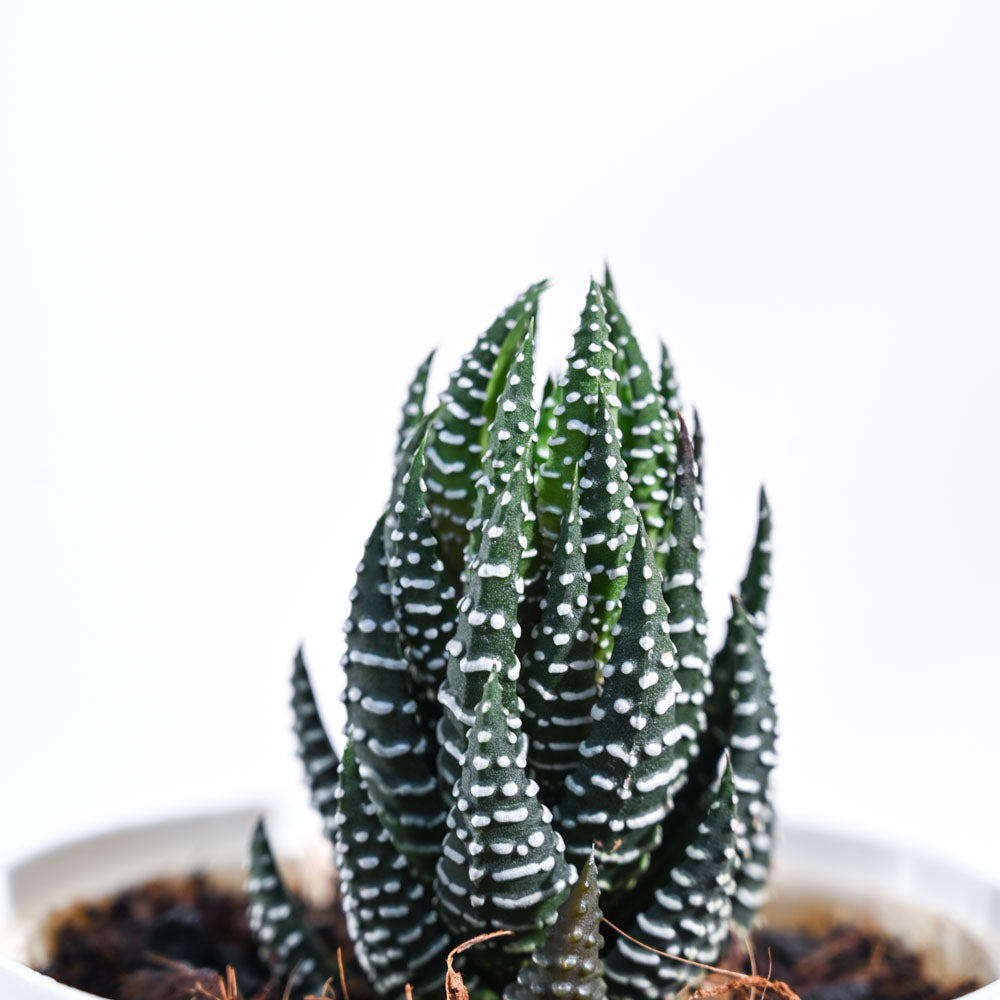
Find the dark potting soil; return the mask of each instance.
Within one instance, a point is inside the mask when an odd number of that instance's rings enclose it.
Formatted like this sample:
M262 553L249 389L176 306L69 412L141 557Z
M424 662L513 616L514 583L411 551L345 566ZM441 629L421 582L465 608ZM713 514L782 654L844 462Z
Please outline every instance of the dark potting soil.
M208 879L197 877L152 881L103 902L79 904L52 917L48 929L50 962L41 971L63 983L112 1000L191 1000L196 997L237 1000L224 972L231 967L241 1000L282 1000L284 984L269 984L266 970L256 956L245 914L246 900L241 893L218 888ZM803 1000L950 1000L983 985L971 979L962 983L936 984L925 976L920 958L893 939L851 926L840 926L822 935L762 929L753 936L757 973L785 983ZM339 907L310 911L310 918L333 953L342 948L349 1000L371 1000L371 993L356 966ZM744 956L730 956L725 967L751 972ZM334 993L343 1000L338 976ZM605 927L606 940L616 932ZM722 983L722 977L712 977L711 983Z
M949 1000L961 996L985 984L973 978L943 984L930 980L924 972L922 958L895 939L874 931L849 925L837 925L822 935L763 928L753 935L756 972L773 980L787 983L802 1000ZM752 971L745 955L736 967L747 974Z

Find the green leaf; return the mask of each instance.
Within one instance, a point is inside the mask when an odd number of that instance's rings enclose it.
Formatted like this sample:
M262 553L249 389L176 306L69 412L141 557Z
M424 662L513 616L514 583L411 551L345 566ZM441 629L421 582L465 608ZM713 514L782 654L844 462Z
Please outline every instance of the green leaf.
M606 289L605 298L612 337L617 349L616 358L621 379L622 408L618 423L622 432L622 452L627 468L633 498L654 544L665 528L665 508L669 501L670 478L668 458L676 452L672 420L667 414L654 384L652 373L627 320L612 292Z
M597 636L597 657L603 663L611 652L613 627L620 613L620 598L628 571L626 565L630 548L637 531L637 516L631 494L626 467L621 455L619 437L612 410L599 389L598 402L593 419L593 429L584 458L584 471L579 480L580 506L587 567L591 576L590 599L593 606L593 623Z
M718 790L711 793L699 809L700 820L661 889L655 893L652 903L638 914L629 935L657 950L705 964L716 964L727 941L733 889L733 872L736 854L735 813L737 803L732 768L727 767ZM674 996L704 977L704 971L684 963L659 956L619 935L606 958L606 974L612 996L639 1000L657 1000L665 996Z
M506 378L505 363L513 358L513 347L519 342L536 310L539 296L546 286L546 281L532 286L480 336L471 352L465 355L440 398L441 405L432 423L431 439L426 452L428 463L426 479L430 500L429 505L444 557L456 570L461 567L467 536L466 524L474 512L475 488L485 434L492 416L490 409L491 394Z
M393 610L398 625L401 645L413 681L423 726L432 731L440 714L437 695L445 674L447 643L454 634L457 611L457 595L454 585L447 581L426 502L424 439L420 439L414 451L409 469L400 483L401 497L394 503L392 527L387 520L383 529Z
M767 624L766 607L771 585L771 512L764 487L760 486L757 531L746 574L740 586L740 597L758 636L762 636Z
M602 918L596 865L592 854L559 910L557 920L549 931L543 944L533 952L531 964L518 972L517 981L504 991L504 1000L604 1000L606 987L603 977L603 965L599 956L604 943L600 930Z
M249 876L246 884L249 924L261 958L277 982L289 982L302 993L320 994L326 981L336 976L336 964L306 922L301 906L288 890L278 871L262 820L258 820L250 843Z
M551 812L538 800L538 786L526 773L525 742L518 719L507 707L499 668L491 669L464 745L462 770L435 881L436 898L442 917L455 934L467 936L489 930L513 929L515 937L502 940L501 950L511 953L529 952L543 941L545 928L555 920L557 908L565 894L574 871L564 860L562 840L551 826Z
M543 552L548 555L555 543L577 469L581 465L593 432L593 419L598 400L598 392L603 391L610 406L617 410L621 403L617 395L618 375L613 366L614 346L611 341L601 286L592 280L586 302L567 362L567 369L559 383L559 398L554 410L556 428L546 441L548 455L540 466L537 485L539 528Z
M327 734L321 718L301 648L296 653L293 667L291 704L294 716L293 728L296 738L298 754L304 767L313 805L321 815L325 834L333 839L333 818L336 812L336 793L339 758Z
M476 709L491 671L498 668L504 685L506 703L511 710L516 709L516 682L521 669L515 648L520 632L517 620L519 596L523 590L518 568L524 548L523 525L527 503L527 471L523 463L517 461L511 470L509 480L497 487L498 497L485 531L479 554L470 565L467 591L459 603L459 617L455 638L449 643L447 673L439 695L443 712L437 728L439 748L437 764L441 790L449 806L453 800L453 787L460 774L468 729L474 722Z
M366 904L364 945L374 956L395 945L372 906L385 865L404 876L391 893L417 886L424 906L457 935L515 926L518 939L480 943L460 958L470 993L491 1000L535 948L535 961L506 992L506 999L602 997L601 979L572 959L561 917L547 944L543 943L573 870L595 855L606 906L661 923L677 918L676 901L663 896L695 861L729 866L731 859L686 854L719 786L719 764L729 756L741 794L736 833L740 850L738 918L748 923L763 894L773 818L767 792L773 756L773 706L755 632L764 628L770 568L770 511L762 493L757 538L740 594L748 609L735 611L725 642L706 677L705 614L701 590L702 440L696 413L693 442L683 428L672 362L665 348L658 369L645 362L605 267L605 288L592 281L563 375L545 384L539 413L534 404L532 360L540 284L532 287L485 332L451 377L435 411L424 415L429 357L409 387L389 502L366 547L347 629L346 696L360 796L343 831L358 830L359 859L355 921ZM301 654L294 674L296 732L313 794L329 831L334 753L324 732ZM614 997L670 994L649 955L633 961L647 990L616 983ZM711 928L695 913L676 932L715 941L716 922L734 906L728 899L711 910ZM420 920L389 899L386 921L404 912L419 936Z
M710 762L716 760L727 742L731 724L734 675L740 655L736 650L739 644L737 616L733 614L729 619L724 644L712 660L711 673L712 692L708 702L709 731L703 740L703 752ZM770 585L771 527L770 508L762 488L759 500L757 534L750 556L747 571L740 588L741 600L744 593L751 598L751 608L746 611L758 637L762 635L766 620L766 602Z
M524 352L524 338L530 333L533 341L537 325L538 306L536 301L535 309L526 322L517 326L507 337L495 364L486 392L486 399L483 406L484 423L480 435L480 443L482 450L488 446L490 439L490 429L495 421L501 396L509 384L509 376L518 355ZM533 363L529 371L533 381Z
M514 465L519 462L523 465L527 479L523 522L521 527L519 573L524 588L519 592L518 620L525 635L524 624L533 622L542 562L537 543L537 522L534 500L534 448L537 441L538 415L534 401L534 319L532 319L509 368L506 384L497 401L496 415L490 426L489 438L476 488L477 494L475 513L468 525L469 535L465 564L468 568L481 551L483 526L489 522L503 486L509 479ZM522 641L517 650L520 659Z
M396 459L397 465L406 447L412 433L424 416L424 404L430 367L436 353L432 350L418 368L413 379L408 388L407 399L403 408L401 421L397 434Z
M592 713L594 722L580 749L581 759L576 771L566 780L566 792L557 809L557 821L566 838L568 858L582 862L596 843L602 891L617 893L631 888L648 865L649 853L660 843L660 824L671 806L669 790L683 766L674 749L679 736L675 720L675 702L679 687L674 675L674 650L668 633L667 610L663 600L661 578L653 562L652 548L641 523L633 548L612 657L603 669L604 687Z
M470 564L480 552L484 525L488 523L516 464L520 462L527 471L531 466L531 450L537 435L536 426L537 414L534 402L534 334L533 321L530 322L510 366L503 391L497 401L496 414L490 426L488 439L476 485L476 502L474 515L468 523L469 541L466 552L466 565ZM529 506L524 527L534 527L535 517L534 512Z
M361 774L397 849L404 853L415 872L430 879L443 834L446 811L438 791L429 733L419 716L414 686L399 642L399 629L393 611L383 539L385 513L369 535L352 598L351 614L344 626L347 643L343 664L346 676L345 699L348 723L355 735Z
M606 291L613 293L615 290L611 274L608 263L605 261L604 278L603 285Z
M753 624L740 602L734 599L733 608L735 669L733 673L732 716L728 745L739 798L737 847L740 861L736 874L737 887L732 916L737 924L748 927L766 898L766 886L770 863L774 814L770 793L770 775L776 763L775 745L777 720L770 678Z
M542 400L538 422L538 440L535 450L535 460L539 468L550 456L549 441L556 428L555 410L558 403L559 391L557 381L553 375L549 375L543 387Z
M711 691L709 658L706 645L707 621L702 597L701 560L702 542L700 503L691 441L682 417L680 423L677 473L672 508L672 525L668 543L662 593L669 608L670 636L676 648L677 665L676 672L681 689L677 700L676 721L682 735L677 747L679 753L689 761L698 755L701 736L707 730L706 700Z
M382 826L377 809L369 797L358 766L353 738L348 738L338 785L338 810L336 818L336 858L344 915L359 964L378 996L396 1000L403 996L405 983L411 983L417 996L441 995L444 983L445 957L452 944L429 900L424 886L410 876L406 858L395 849L388 831Z
M704 437L702 424L698 410L695 408L693 412L693 426L692 437L693 451L700 497L702 502L702 507L704 511Z
M531 635L531 653L521 677L524 704L523 721L528 740L528 757L530 768L543 789L543 798L554 800L562 791L565 776L575 769L579 760L579 746L591 727L591 708L597 697L595 648L596 634L592 631L589 592L590 576L586 568L579 509L579 491L574 490L562 524L552 566L548 575L548 590L540 605L541 616Z
M663 412L666 420L665 433L667 437L660 475L664 490L672 498L675 487L676 466L678 460L677 441L679 412L681 405L677 392L677 384L666 344L661 341L661 357L659 393L663 403ZM664 507L664 529L657 546L657 565L661 572L665 571L671 516L670 507ZM699 433L696 421L695 434ZM699 489L701 480L699 474Z
M678 385L673 364L666 344L661 341L660 385L659 390L669 415L678 412L681 408Z

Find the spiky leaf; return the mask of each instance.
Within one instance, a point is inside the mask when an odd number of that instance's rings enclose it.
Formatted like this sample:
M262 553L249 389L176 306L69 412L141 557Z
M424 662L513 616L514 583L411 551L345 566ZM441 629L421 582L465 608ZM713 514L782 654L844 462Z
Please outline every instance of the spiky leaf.
M550 886L597 847L601 881L618 913L649 913L672 871L691 880L685 865L704 858L685 855L706 791L715 788L722 752L747 754L735 778L764 790L759 803L739 821L746 909L757 904L771 824L765 776L751 772L774 759L771 745L740 726L750 644L735 619L712 672L723 680L707 706L698 705L707 692L698 545L701 481L686 440L680 476L675 445L680 418L672 365L664 352L658 392L606 274L607 296L592 282L564 377L547 385L538 419L531 405L531 325L540 285L498 319L454 374L437 411L421 417L426 371L413 380L380 550L375 539L355 595L348 641L348 708L358 731L358 782L367 777L369 840L426 881L429 861L447 845L432 873L435 906L461 935L517 925L520 949L540 945L562 893ZM303 665L295 704L304 759L319 760L314 788L329 791L329 755L314 727L318 717ZM495 991L517 963L500 942L479 943L460 959L488 975L482 986ZM769 521L762 501L762 523L742 594L756 612L766 596ZM431 798L450 823L436 836L403 826L432 814ZM658 903L698 938L700 896L690 902L695 916L675 911L677 900ZM578 987L554 976L551 989L565 997ZM456 624L444 652L444 679L437 685L449 618ZM532 536L532 511L540 511L538 542ZM378 872L383 861L363 854L369 869ZM556 821L545 810L546 801L558 804ZM592 668L607 659L602 682ZM486 724L477 709L500 715ZM699 757L690 744L702 729ZM433 724L435 686L441 717ZM674 637L685 666L674 662ZM530 975L511 990L531 988ZM698 425L692 450L701 456ZM491 745L502 737L505 755Z
M454 586L446 577L426 502L424 443L422 439L414 449L409 468L401 482L401 497L394 503L392 527L388 522L383 526L393 609L400 632L401 647L414 683L421 717L425 728L432 730L440 714L436 696L445 675L447 643L454 633L457 610L457 594Z
M395 849L388 832L382 825L359 771L353 738L347 741L337 791L336 838L336 858L344 913L357 960L378 995L395 1000L403 996L405 983L411 983L417 996L440 994L444 981L444 957L450 946L449 938L427 896L427 889L410 875L405 857Z
M707 729L706 700L711 691L709 658L706 645L707 621L703 603L700 560L702 547L700 503L692 448L686 427L681 418L678 448L678 462L663 584L665 600L669 608L670 636L676 648L676 673L680 686L675 717L682 736L677 746L679 754L690 760L698 755L701 736Z
M560 909L555 923L549 931L543 944L533 952L530 965L518 972L517 981L504 991L504 1000L604 1000L606 987L603 977L603 965L599 956L604 943L600 930L602 917L596 865L592 854Z
M538 299L546 284L541 282L532 286L501 314L464 357L440 397L441 406L432 424L431 442L427 449L428 467L426 478L430 499L429 505L444 557L456 568L460 568L467 539L466 524L474 512L475 490L486 430L492 416L489 405L491 391L505 379L506 371L503 362L512 360L515 347L537 309Z
M736 873L737 885L733 916L738 925L749 926L766 897L766 885L771 855L774 812L771 802L770 775L776 763L775 745L777 720L770 678L753 624L739 601L733 600L733 610L735 663L733 675L732 718L728 744L736 786L740 799L738 813L738 848L740 863Z
M599 389L592 436L584 456L584 471L580 478L580 510L588 571L591 575L590 598L593 608L593 625L597 635L597 658L602 661L606 660L612 646L612 629L620 612L620 597L625 585L628 554L637 530L637 516L631 494L626 467L621 455L619 434L611 407Z
M698 489L704 511L704 433L699 411L694 407L693 414L692 442L694 459L697 472Z
M577 468L581 464L593 432L593 421L599 390L605 393L609 405L616 409L621 405L617 395L618 375L613 366L614 346L611 341L601 287L592 279L579 327L574 334L573 347L567 359L567 370L559 381L558 400L553 412L557 427L546 442L548 453L539 470L537 487L539 529L544 552L548 553L555 543Z
M706 735L710 760L717 759L728 739L732 709L734 676L737 661L738 625L735 615L730 615L724 643L713 659L711 667L711 679L713 690L708 702L709 731ZM759 499L757 535L749 558L747 570L740 588L741 600L744 593L751 599L751 606L747 611L758 637L762 636L766 621L766 605L770 584L771 534L771 511L762 487Z
M597 698L595 649L596 635L592 628L589 594L590 576L586 568L580 516L578 491L574 490L561 527L548 578L548 590L541 602L541 617L531 634L531 653L522 675L525 731L528 737L528 757L530 768L542 787L544 796L554 801L561 792L565 776L576 768L579 758L579 746L591 726L591 708Z
M734 882L733 873L736 854L735 814L737 803L732 769L727 767L717 792L713 791L700 808L701 819L681 853L679 862L671 869L664 886L655 892L652 903L638 914L629 935L660 951L702 964L716 964L727 940ZM659 956L623 937L617 938L606 959L606 973L612 997L649 1000L675 995L704 976L704 971L688 964Z
M557 382L554 376L549 375L543 387L542 398L538 421L538 439L535 450L535 458L539 468L548 458L550 453L549 441L556 427L555 410L558 400L559 391Z
M506 707L500 671L495 667L489 674L464 747L462 770L435 881L435 892L442 917L455 934L468 936L488 930L511 929L516 937L504 940L503 951L515 953L530 951L542 942L545 927L552 923L574 871L565 861L563 839L553 830L549 809L538 799L538 784L526 774L525 742L518 719Z
M605 298L612 337L617 349L616 358L622 383L622 407L619 422L622 432L622 454L626 464L633 498L654 544L665 527L665 508L669 501L672 476L670 472L676 448L672 421L664 411L664 405L655 387L652 373L613 292L608 288Z
M292 677L292 695L291 704L294 716L293 728L295 733L298 753L304 767L313 805L322 816L324 832L329 838L333 839L333 818L336 812L336 793L339 758L328 736L322 721L302 652L301 646L295 656Z
M515 465L519 462L530 471L533 444L537 436L536 426L537 414L534 402L534 344L533 321L528 326L508 373L505 386L497 401L495 417L490 425L487 448L483 455L482 466L476 482L476 499L475 512L468 524L469 539L466 554L466 566L480 553L484 525L490 521L498 501ZM529 504L522 529L526 537L534 533L535 513Z
M326 981L336 975L336 964L306 922L301 906L288 890L278 871L262 820L255 825L250 845L249 876L246 884L249 924L262 960L279 982L290 982L303 993L320 994Z
M484 533L479 555L470 563L468 589L459 604L459 618L455 638L449 643L447 673L439 695L443 713L437 727L439 748L437 762L440 787L446 801L451 805L454 785L460 773L468 728L474 723L476 709L491 671L497 668L507 690L507 703L511 710L516 709L516 684L520 669L515 645L521 632L517 620L519 594L524 589L519 574L520 560L524 550L523 525L527 505L528 473L523 463L517 461L511 471L510 478L498 491L499 495Z
M679 686L673 673L674 651L669 635L660 575L653 564L652 548L641 524L633 548L612 657L603 669L604 687L592 711L593 724L581 747L581 762L566 782L567 790L557 809L558 822L567 840L567 856L581 864L596 843L602 889L613 893L632 887L648 864L649 854L660 841L660 824L670 808L669 788L679 775L682 764L674 749L679 736L675 720L675 702Z
M615 288L609 266L608 262L605 260L604 276L603 285L606 290L615 293Z
M446 812L438 790L433 761L434 749L420 718L413 683L399 641L399 629L393 611L383 539L384 513L368 538L351 599L351 613L344 627L347 641L343 664L346 676L345 699L348 723L357 741L357 753L362 776L397 849L405 854L414 869L430 879L443 832Z
M681 410L681 401L679 395L679 390L673 364L666 344L661 341L660 381L659 390L669 415Z
M758 636L763 634L767 624L766 607L771 585L771 510L765 490L762 485L759 492L757 531L746 574L740 586L740 597Z
M408 388L406 401L403 408L400 425L397 433L396 462L398 463L405 449L410 436L424 416L424 404L430 367L435 354L433 349L420 365L413 379Z

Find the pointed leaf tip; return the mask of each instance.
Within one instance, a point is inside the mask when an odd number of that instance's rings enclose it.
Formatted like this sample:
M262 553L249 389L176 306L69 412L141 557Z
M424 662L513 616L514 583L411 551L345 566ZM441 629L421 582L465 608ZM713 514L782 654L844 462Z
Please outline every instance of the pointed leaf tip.
M288 889L280 874L266 833L264 821L261 817L255 825L250 848L249 871L246 886L248 905L247 911L250 930L262 960L270 968L273 979L286 979L304 993L319 993L332 972L333 964L324 946L317 938L305 918L300 904Z
M696 461L693 443L688 431L687 425L682 415L678 411L677 416L679 428L679 433L677 437L678 454L677 463L677 475L684 475L694 478L696 474Z
M251 834L251 842L255 849L266 847L267 841L265 830L265 823L263 814L256 819Z

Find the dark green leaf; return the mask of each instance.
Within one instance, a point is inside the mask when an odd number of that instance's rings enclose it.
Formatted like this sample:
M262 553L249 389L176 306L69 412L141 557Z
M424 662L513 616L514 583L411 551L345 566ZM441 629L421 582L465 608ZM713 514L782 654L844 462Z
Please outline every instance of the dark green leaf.
M591 708L597 698L595 649L596 635L592 630L589 594L590 576L586 569L578 494L574 489L561 529L548 579L548 590L540 605L541 616L531 635L531 653L521 677L524 703L524 726L529 742L528 758L531 769L542 788L544 797L554 801L562 791L565 778L579 763L579 747L591 726Z
M358 766L353 739L349 739L345 750L338 788L338 811L336 819L336 857L344 915L356 956L365 975L379 996L398 1000L403 996L405 983L411 983L417 996L441 995L444 986L445 956L452 944L430 902L428 890L410 875L405 857L396 850L368 794Z
M581 864L595 844L601 872L601 889L615 894L633 886L647 866L650 853L660 842L660 824L671 806L669 789L680 773L683 763L674 748L680 736L675 719L675 702L679 687L674 675L674 649L668 633L667 610L662 597L662 580L654 565L651 545L641 524L634 544L612 657L603 669L604 687L592 713L594 722L581 747L581 762L566 783L567 791L557 809L557 821L566 838L568 858Z
M250 847L249 874L246 887L249 902L248 913L250 927L262 960L271 971L273 979L283 983L288 981L304 993L320 994L326 981L336 975L336 964L306 922L301 906L288 890L279 873L262 821L258 821L254 829Z
M325 834L332 839L333 835L333 820L336 810L335 796L339 758L324 728L303 656L301 646L295 657L292 676L292 695L291 704L294 715L293 727L296 738L298 753L304 767L313 805L321 815Z
M727 767L718 790L711 793L699 808L701 819L684 848L679 861L671 870L662 888L656 892L652 903L638 914L629 935L655 949L695 962L715 965L727 940L734 888L733 873L736 853L735 814L737 803L732 769ZM619 935L606 957L606 974L613 996L649 1000L675 995L704 977L704 970L656 954Z
M456 786L457 796L448 818L449 831L443 845L434 888L442 917L455 934L468 937L488 930L513 929L515 937L501 940L502 951L513 953L529 952L543 941L545 928L555 920L557 907L564 897L573 873L563 857L563 841L551 826L551 812L538 800L538 785L527 776L525 743L519 719L507 709L500 672L495 666L489 674L465 741L461 776Z
M432 425L430 442L426 452L428 463L426 481L430 497L429 505L444 557L455 570L460 569L467 540L466 524L474 512L475 490L486 431L492 418L489 399L506 378L505 363L513 358L515 345L519 342L536 310L539 296L546 286L546 281L532 286L480 336L471 352L465 355L440 398L441 405Z
M383 540L384 514L369 536L352 595L351 613L345 625L347 648L343 661L346 678L345 700L348 722L356 740L361 774L397 849L404 853L414 870L429 880L440 845L446 811L439 792L434 769L433 733L420 720L414 685L399 643L399 628L394 615Z
M596 865L592 854L560 909L556 922L549 931L543 944L533 952L531 964L518 973L517 981L504 991L504 1000L604 1000L606 989L603 977L603 965L599 957L604 941L600 933L602 917Z

